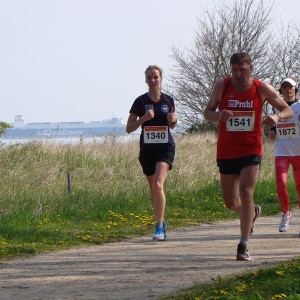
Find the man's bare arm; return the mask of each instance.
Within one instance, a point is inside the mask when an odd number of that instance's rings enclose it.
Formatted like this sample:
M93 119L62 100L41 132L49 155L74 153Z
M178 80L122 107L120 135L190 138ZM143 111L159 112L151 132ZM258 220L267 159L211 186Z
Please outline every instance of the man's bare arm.
M223 89L224 81L225 80L219 80L215 84L207 105L204 111L204 117L209 121L220 121L218 120L225 122L231 117L232 113L232 111L228 110L217 111L221 98L221 94Z
M270 126L274 126L277 122L282 121L286 121L293 117L293 112L291 108L289 106L280 96L273 86L270 85L264 82L262 82L262 94L264 101L266 101L271 105L276 108L279 112L280 113L267 116L264 122L264 123Z

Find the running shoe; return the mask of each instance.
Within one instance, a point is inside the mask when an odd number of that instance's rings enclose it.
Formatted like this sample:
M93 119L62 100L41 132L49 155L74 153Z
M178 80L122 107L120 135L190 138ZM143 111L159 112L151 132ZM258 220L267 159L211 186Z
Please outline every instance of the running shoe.
M154 240L161 241L165 241L166 239L166 232L167 224L164 220L162 228L158 222L156 225L155 232L153 238Z
M254 234L255 222L257 218L258 218L261 213L261 207L259 205L255 205L254 207L255 211L255 216L254 216L251 228L250 235L253 235Z
M289 230L289 225L292 221L292 216L291 212L286 212L288 213L282 213L281 220L281 222L279 226L279 232L285 232Z
M239 243L237 249L237 251L236 260L240 260L242 261L244 260L249 261L251 260L249 252L246 245L243 243Z
M164 234L164 238L166 241L167 237L166 233L167 227L167 222L165 221L163 221Z

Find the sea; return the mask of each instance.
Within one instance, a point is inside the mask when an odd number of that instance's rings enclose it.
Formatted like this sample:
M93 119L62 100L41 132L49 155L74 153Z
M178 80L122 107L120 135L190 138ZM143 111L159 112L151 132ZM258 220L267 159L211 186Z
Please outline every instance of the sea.
M132 134L118 135L107 135L92 137L86 137L82 136L74 137L54 137L32 138L26 138L20 139L22 138L0 138L0 144L3 146L8 146L20 144L32 143L36 142L37 143L43 143L56 145L69 144L73 145L80 144L91 144L107 142L120 142L118 143L126 142L135 141L139 139L140 133L130 133Z

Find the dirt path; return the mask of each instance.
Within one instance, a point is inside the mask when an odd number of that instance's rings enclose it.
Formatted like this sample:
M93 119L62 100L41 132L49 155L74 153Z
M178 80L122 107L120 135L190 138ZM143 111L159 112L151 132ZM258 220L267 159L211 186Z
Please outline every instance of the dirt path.
M235 221L168 231L169 240L165 242L155 242L148 237L132 239L119 243L76 249L36 256L28 259L16 260L0 265L0 300L11 299L11 300L28 299L34 300L41 299L99 299L103 300L124 299L157 299L161 296L176 292L180 289L201 282L208 282L213 278L230 274L243 272L300 255L300 240L298 236L300 221L300 209L294 210L294 222L287 233L278 233L278 226L280 219L279 215L271 217L258 219L256 227L256 233L250 241L249 248L252 259L251 263L235 261L236 249L239 238L239 220Z

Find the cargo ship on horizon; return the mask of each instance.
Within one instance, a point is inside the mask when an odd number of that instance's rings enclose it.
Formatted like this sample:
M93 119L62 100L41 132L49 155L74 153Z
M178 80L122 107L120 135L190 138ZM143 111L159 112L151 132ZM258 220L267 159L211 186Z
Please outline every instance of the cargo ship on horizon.
M5 130L5 133L1 137L1 139L24 139L47 138L61 138L88 137L97 137L105 135L122 135L126 134L126 125L121 122L121 118L113 117L113 118L100 121L83 122L79 121L71 122L52 122L30 123L26 123L21 115L16 115L15 118L14 123L10 124L12 127Z

